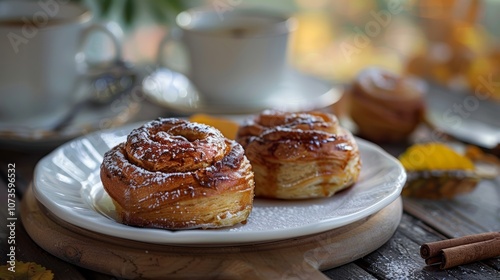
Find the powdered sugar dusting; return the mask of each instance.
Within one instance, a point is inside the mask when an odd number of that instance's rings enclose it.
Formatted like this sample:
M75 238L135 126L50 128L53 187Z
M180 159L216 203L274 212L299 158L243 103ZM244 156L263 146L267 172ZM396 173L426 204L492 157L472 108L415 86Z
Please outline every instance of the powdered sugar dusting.
M196 123L191 123L185 120L172 118L161 118L147 123L140 127L135 129L128 135L125 147L126 152L129 160L141 167L153 171L163 171L167 172L184 171L190 171L198 169L204 166L209 165L222 158L227 147L223 135L216 129L207 125Z
M378 148L358 138L361 157L364 163L359 182L354 187L326 199L297 201L287 201L255 199L255 204L246 224L240 224L233 227L214 230L191 230L177 231L137 228L124 225L114 221L114 208L110 198L103 188L98 175L99 170L92 170L84 182L78 180L64 170L54 165L54 156L67 157L74 161L76 168L84 165L79 161L81 153L88 153L87 149L80 149L78 145L65 145L41 161L35 172L33 188L38 199L58 217L70 223L96 232L118 237L146 242L166 244L180 244L231 245L237 243L265 242L272 240L295 237L337 227L357 220L375 212L394 200L399 194L405 179L404 171L396 161L386 155ZM132 130L132 126L85 137L100 155L109 150L111 143L116 143L114 139L121 139ZM65 183L58 180L62 176L74 179ZM401 276L403 272L393 270L393 276ZM83 172L89 172L87 168L81 168ZM94 161L96 157L85 157Z
M310 203L313 201L284 201L260 199L256 199L254 202L254 207L245 227L237 227L229 229L231 231L246 231L250 226L252 231L263 231L272 228L276 230L283 230L298 227L309 224L316 222L309 217L328 216L328 211L334 211L336 207L331 205L325 200L323 201L316 201L319 203ZM327 202L327 205L323 204Z
M252 232L274 231L287 230L315 225L320 221L324 221L341 217L347 217L355 213L363 211L367 205L371 205L374 201L381 200L396 190L393 179L383 175L387 170L388 166L384 162L379 160L375 152L365 152L360 155L368 167L362 170L360 178L357 184L353 187L337 194L330 198L290 201L282 200L260 199L255 199L253 209L245 225L241 224L230 228L217 229L214 231L223 231L247 233ZM164 196L156 198L158 203L170 197L174 197L179 194L174 193L165 193ZM207 173L216 168L216 166L211 166L206 168ZM155 177L155 180L167 180L168 177ZM372 187L371 181L376 182L378 186L376 188Z

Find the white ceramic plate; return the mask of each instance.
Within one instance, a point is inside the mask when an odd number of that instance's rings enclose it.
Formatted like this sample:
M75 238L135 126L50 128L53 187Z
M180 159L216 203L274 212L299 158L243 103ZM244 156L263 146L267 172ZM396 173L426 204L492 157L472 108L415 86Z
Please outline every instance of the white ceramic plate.
M330 106L339 100L343 93L343 88L340 86L333 86L332 83L314 76L303 74L293 69L289 69L286 74L284 79L280 82L277 90L268 94L268 98L257 104L243 104L239 105L235 104L230 106L222 104L210 104L203 100L202 96L186 76L180 73L164 68L158 68L155 72L151 73L143 80L142 89L146 96L155 103L161 106L177 112L189 113L190 114L199 112L217 114L240 114L260 112L265 109L275 109L285 111L307 111Z
M352 223L377 212L392 202L399 196L406 178L404 170L398 161L373 144L358 139L363 166L359 182L352 187L330 198L298 201L288 201L256 199L253 210L246 224L217 230L191 230L175 231L132 227L120 223L114 220L114 208L100 181L99 170L103 154L113 146L124 141L130 130L138 125L127 126L127 127L94 133L74 140L63 145L41 160L35 170L33 186L35 195L39 201L55 215L67 222L95 232L117 237L152 243L168 244L217 246L266 242L291 238L318 233Z

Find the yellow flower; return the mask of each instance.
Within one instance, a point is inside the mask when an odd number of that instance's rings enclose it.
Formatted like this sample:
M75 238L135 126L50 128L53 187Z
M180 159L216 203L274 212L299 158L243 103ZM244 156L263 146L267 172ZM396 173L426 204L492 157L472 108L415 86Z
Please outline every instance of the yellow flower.
M446 145L441 143L426 143L424 144L416 144L407 149L399 158L400 161L407 171L437 170L474 170L474 165L470 159L458 153Z
M36 280L53 280L54 275L51 271L42 266L38 264L33 262L29 262L25 263L16 261L14 266L6 265L0 266L0 279L11 280L19 279Z

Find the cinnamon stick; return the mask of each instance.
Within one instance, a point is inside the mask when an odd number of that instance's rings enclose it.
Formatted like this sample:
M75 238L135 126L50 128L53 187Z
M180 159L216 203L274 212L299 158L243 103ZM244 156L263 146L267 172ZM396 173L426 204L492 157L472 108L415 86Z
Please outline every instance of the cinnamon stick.
M423 244L420 248L420 254L422 258L426 259L437 256L439 255L441 250L448 248L469 244L490 240L500 237L500 232L487 232L489 233L484 233L472 235L456 238L434 242L427 243Z
M425 260L426 265L430 265L439 264L442 262L442 256L438 255L438 256L431 257L426 259Z
M453 247L451 248L446 248L441 250L442 258L440 269L447 269L456 266L478 261L499 256L500 256L500 237L485 241Z

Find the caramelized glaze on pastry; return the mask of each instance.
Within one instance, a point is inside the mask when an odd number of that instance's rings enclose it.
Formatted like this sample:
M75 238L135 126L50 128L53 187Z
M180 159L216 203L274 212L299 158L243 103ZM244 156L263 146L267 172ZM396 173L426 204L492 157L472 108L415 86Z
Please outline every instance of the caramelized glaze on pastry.
M335 193L354 184L358 178L361 164L357 145L351 133L339 125L336 116L320 112L300 113L288 113L273 111L264 111L259 115L243 124L238 131L237 140L244 147L246 154L252 165L256 183L255 192L256 196L284 199L299 199L331 196Z
M379 142L396 142L406 139L414 130L423 119L425 107L424 98L425 87L419 80L407 77L400 77L392 73L382 69L374 68L369 68L360 73L353 84L350 92L351 96L350 113L351 117L358 127L358 134L372 141Z
M209 126L178 119L158 119L133 130L128 136L126 142L119 144L105 154L101 168L101 179L105 189L112 199L121 220L124 224L142 227L173 229L202 228L215 228L233 225L245 221L251 212L254 194L253 172L241 145L224 137L217 129Z

